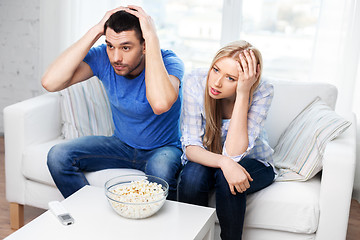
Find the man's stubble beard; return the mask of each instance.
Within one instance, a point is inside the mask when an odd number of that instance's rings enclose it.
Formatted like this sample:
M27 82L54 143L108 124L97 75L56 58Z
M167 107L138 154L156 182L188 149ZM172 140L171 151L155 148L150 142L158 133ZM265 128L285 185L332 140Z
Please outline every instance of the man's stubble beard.
M139 68L143 61L145 54L142 54L139 61L136 66L130 69L127 73L121 74L117 73L117 72L114 66L113 67L115 71L116 74L120 76L123 76L127 78L131 79L135 78L140 75L142 71L141 71L136 75L131 75L131 73ZM130 65L125 65L125 67L127 67ZM115 63L112 64L115 65Z

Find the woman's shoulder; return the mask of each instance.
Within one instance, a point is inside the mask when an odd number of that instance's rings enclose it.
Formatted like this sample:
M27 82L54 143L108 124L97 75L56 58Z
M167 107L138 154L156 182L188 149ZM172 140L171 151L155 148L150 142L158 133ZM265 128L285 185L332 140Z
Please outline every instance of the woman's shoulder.
M274 88L273 84L269 81L265 79L261 79L260 83L256 89L254 93L255 95L258 94L262 95L262 96L266 95L270 95L273 96L274 92Z
M195 81L201 79L207 78L206 77L207 73L207 69L205 68L194 68L196 69L192 69L192 70L185 73L185 77L183 77L187 80L192 81L190 80Z
M197 68L185 73L184 80L183 79L184 87L185 89L197 92L205 88L206 82L207 73L207 69L203 68Z

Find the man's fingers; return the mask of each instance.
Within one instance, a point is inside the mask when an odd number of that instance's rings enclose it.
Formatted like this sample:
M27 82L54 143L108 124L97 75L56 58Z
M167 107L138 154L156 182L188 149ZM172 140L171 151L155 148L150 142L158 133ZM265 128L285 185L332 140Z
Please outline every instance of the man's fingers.
M111 11L112 14L119 11L127 9L125 7L121 6L119 7L118 7L112 10Z
M134 9L129 8L125 8L125 11L137 17L138 19L140 16L140 15L138 11Z
M140 7L138 6L132 5L128 5L127 8L129 13L130 13L138 17L139 19L139 16L147 16L146 12Z
M134 5L128 5L127 8L129 8L131 10L135 10L139 12L144 14L145 12L141 7Z

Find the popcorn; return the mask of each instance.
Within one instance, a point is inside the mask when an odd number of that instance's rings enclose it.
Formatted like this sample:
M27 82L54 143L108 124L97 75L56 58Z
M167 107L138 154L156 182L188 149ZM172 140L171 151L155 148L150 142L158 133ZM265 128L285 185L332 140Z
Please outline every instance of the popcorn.
M150 182L147 180L141 180L139 181L134 181L130 183L119 184L112 187L108 190L113 194L109 200L110 203L116 212L122 216L129 218L145 218L150 216L160 209L164 203L166 199L164 194L164 190L162 185L155 182Z

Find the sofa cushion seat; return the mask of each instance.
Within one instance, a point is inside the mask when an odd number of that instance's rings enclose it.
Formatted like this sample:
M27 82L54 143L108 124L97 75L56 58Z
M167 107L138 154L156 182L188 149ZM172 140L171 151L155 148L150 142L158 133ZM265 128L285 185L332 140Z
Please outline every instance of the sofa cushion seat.
M308 181L304 182L276 182L264 189L248 196L247 201L247 206L244 226L248 228L267 229L284 231L288 232L310 234L315 233L318 227L318 223L320 214L319 206L320 176L318 175Z
M25 178L48 185L55 187L55 184L51 176L47 166L47 155L52 146L59 143L66 141L62 138L58 138L53 140L42 143L30 145L25 149L23 153L22 164L22 172Z

